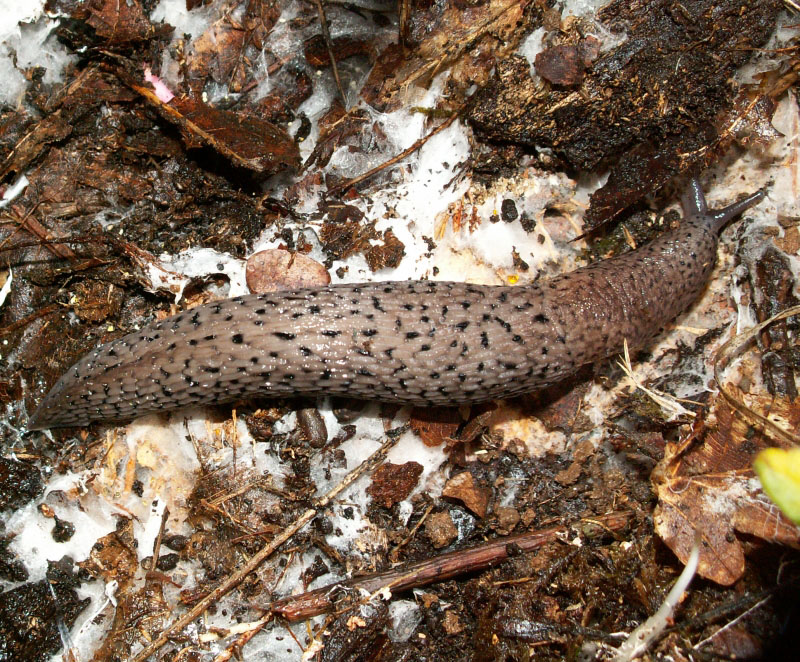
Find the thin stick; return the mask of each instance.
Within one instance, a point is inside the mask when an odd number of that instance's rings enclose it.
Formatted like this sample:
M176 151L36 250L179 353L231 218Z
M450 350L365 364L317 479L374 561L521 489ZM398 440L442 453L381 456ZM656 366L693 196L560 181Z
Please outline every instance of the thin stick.
M364 473L383 461L389 451L397 442L407 426L392 431L380 448L351 472L336 486L319 500L314 507L308 509L280 534L260 550L243 566L202 599L190 610L166 628L148 645L133 658L129 658L130 662L143 662L162 647L171 637L188 625L210 606L236 587L251 573L255 570L284 543L314 519L318 512L326 507L332 500L353 483Z
M771 599L772 595L768 595L755 604L709 636L697 643L693 648L693 650L697 650L701 647L713 640L713 639L739 622L745 617L763 605Z
M794 306L779 313L759 324L731 338L717 352L714 362L714 376L720 391L727 402L746 420L756 426L762 426L786 443L793 445L800 444L800 436L790 430L786 429L751 409L737 398L723 378L722 373L728 366L732 360L740 355L748 344L756 338L766 327L775 322L796 315L800 314L800 306Z
M154 545L150 570L152 572L156 571L156 566L158 562L159 558L161 545L167 522L170 512L166 506L162 514L162 518L158 534L154 543Z
M8 325L8 326L0 328L0 337L14 332L19 329L24 327L38 319L53 314L62 310L62 306L55 304L48 304L29 315Z
M452 115L438 127L425 136L419 139L408 148L399 154L380 165L360 175L340 183L330 188L329 195L335 195L371 177L381 171L399 162L417 150L431 138L450 126L459 116L462 109L460 109Z
M304 620L333 609L336 593L341 589L372 594L385 588L398 592L445 580L461 574L483 569L506 559L515 553L534 550L569 534L572 527L561 525L529 533L500 538L472 548L448 553L400 568L339 582L311 591L272 602L266 607L274 614L278 614L290 622ZM592 522L580 521L584 534L588 536L592 533L586 530L587 525L592 526L601 523L600 530L618 530L626 525L630 517L630 512L618 512L595 518Z
M40 202L33 208L24 213L16 206L11 207L12 214L4 214L3 219L17 224L20 228L25 230L38 239L45 241L56 239L51 236L51 232L33 216L36 209L42 203ZM58 257L65 259L73 260L77 257L72 249L61 243L56 241L46 244L49 250Z
M334 55L331 36L328 27L327 19L325 13L321 0L314 0L318 13L323 37L329 57L333 73L337 88L342 100L343 106L346 110L347 102L341 82L336 61Z
M419 529L426 520L435 507L435 503L431 503L422 516L405 538L393 548L389 554L389 558L394 562L396 562L399 551L413 539Z

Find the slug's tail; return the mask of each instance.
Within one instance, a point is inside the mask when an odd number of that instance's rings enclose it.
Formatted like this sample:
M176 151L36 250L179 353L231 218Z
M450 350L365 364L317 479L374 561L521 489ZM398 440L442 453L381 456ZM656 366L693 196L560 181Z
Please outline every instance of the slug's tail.
M759 191L720 210L708 211L704 193L698 178L693 178L681 201L685 218L703 218L714 233L719 233L729 221L761 201L765 196L764 191Z

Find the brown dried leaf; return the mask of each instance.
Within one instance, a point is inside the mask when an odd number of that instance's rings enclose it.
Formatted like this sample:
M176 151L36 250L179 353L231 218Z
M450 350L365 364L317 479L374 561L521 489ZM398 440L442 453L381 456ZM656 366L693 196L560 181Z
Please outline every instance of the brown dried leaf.
M239 165L258 172L271 173L286 169L296 169L300 163L299 151L296 144L286 132L271 123L237 113L218 109L196 100L175 98L168 106L161 104L162 108L172 109L166 116L177 118L188 147L207 144Z
M149 39L157 33L167 34L173 30L172 26L166 25L156 30L144 13L141 4L136 0L91 0L88 7L89 15L86 22L93 27L98 35L106 39L108 43L117 45Z
M92 659L95 662L109 660L128 659L133 647L143 639L150 640L163 629L168 620L171 609L164 597L163 586L161 582L155 579L150 579L139 590L117 591L117 603L111 628L102 644L96 651Z
M449 610L445 613L445 617L442 624L443 628L448 635L455 635L460 633L466 628L461 622L458 616L454 611Z
M261 173L270 174L286 169L296 169L301 164L297 145L285 131L268 122L238 113L218 109L191 98L174 98L167 105L158 98L152 88L141 84L123 71L118 71L120 75L130 87L145 97L147 101L156 107L164 118L178 126L188 148L195 148L207 145L240 166Z
M756 144L764 148L783 135L772 126L772 118L777 107L775 101L767 95L761 94L753 98L748 93L742 93L735 100L733 106L727 114L722 117L720 124L725 134L729 134L735 138L737 142L743 146Z
M384 268L395 268L399 265L405 253L405 247L402 241L398 239L391 229L386 229L383 234L383 245L374 245L365 251L364 255L370 269L374 272Z
M421 439L426 446L437 446L446 442L452 442L461 423L462 419L457 410L452 408L441 408L431 407L429 408L414 408L411 413L409 423L412 429Z
M585 67L582 49L579 45L569 44L560 44L542 51L536 55L534 66L538 75L554 84L568 86L577 85L583 80Z
M741 577L745 568L744 551L734 531L756 536L765 540L798 547L800 543L800 529L783 516L762 491L760 483L751 468L753 458L758 451L776 443L736 414L720 396L714 403L713 416L717 425L712 429L702 429L702 425L696 424L695 434L705 435L702 445L693 444L693 436L679 446L669 445L665 459L652 474L659 500L654 516L656 531L682 562L687 562L697 532L701 537L699 574L722 585L731 585ZM800 404L766 397L750 396L751 407L757 399L761 411L767 410L785 420L796 420L800 413Z
M48 144L61 141L71 134L72 130L70 123L63 118L60 110L42 119L28 132L17 143L0 165L0 179L4 179L8 174L22 172L45 149Z

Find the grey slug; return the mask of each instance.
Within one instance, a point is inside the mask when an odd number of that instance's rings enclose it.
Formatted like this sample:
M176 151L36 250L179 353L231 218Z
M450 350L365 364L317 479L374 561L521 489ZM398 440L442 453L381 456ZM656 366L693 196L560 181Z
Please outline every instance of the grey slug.
M134 418L149 412L257 396L338 395L416 405L460 405L507 397L552 385L585 365L620 351L625 338L632 347L640 346L691 304L703 288L716 260L718 233L727 221L763 199L762 191L719 211L708 211L700 184L694 180L683 198L684 219L680 227L635 250L537 284L515 287L427 281L348 284L234 298L193 308L101 346L80 360L56 383L29 421L29 429L84 425L94 420L114 421Z

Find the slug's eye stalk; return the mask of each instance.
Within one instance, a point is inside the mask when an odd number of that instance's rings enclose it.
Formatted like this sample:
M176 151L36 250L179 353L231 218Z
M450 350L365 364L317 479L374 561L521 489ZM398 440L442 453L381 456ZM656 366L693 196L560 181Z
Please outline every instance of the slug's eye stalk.
M696 216L701 217L707 215L707 205L704 193L698 178L694 177L691 181L689 186L681 198L681 204L683 211L684 218Z
M763 191L759 191L747 197L720 210L708 210L704 193L698 179L693 178L683 196L681 202L685 219L694 218L703 220L714 233L719 233L727 223L762 200L765 195Z
M718 233L722 230L727 223L748 209L757 204L766 196L763 190L755 193L747 197L720 210L712 211L708 216L713 230Z

